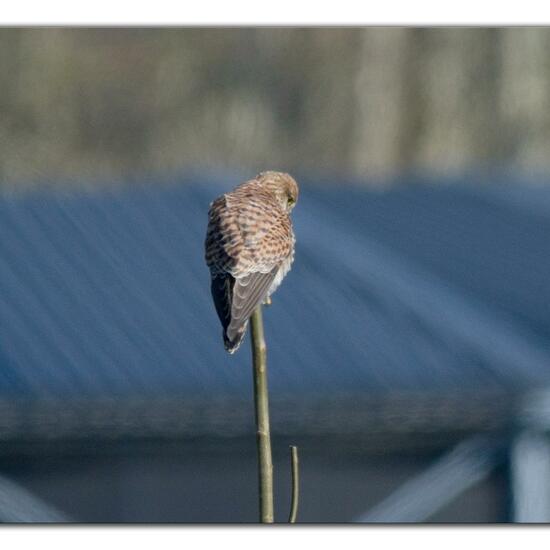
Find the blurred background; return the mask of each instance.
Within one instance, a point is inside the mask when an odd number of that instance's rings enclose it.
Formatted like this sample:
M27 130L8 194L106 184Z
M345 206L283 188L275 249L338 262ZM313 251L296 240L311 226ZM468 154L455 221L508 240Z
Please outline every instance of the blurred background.
M0 33L0 72L3 82L0 92L0 181L6 186L37 184L45 180L58 184L137 177L175 175L191 168L253 172L266 166L282 166L289 171L359 177L366 184L374 184L405 172L455 173L484 168L518 168L529 172L548 169L550 106L548 50L550 35L547 28L169 28L139 29L3 28Z
M257 475L251 375L248 339L235 357L225 354L202 254L209 202L264 169L292 172L302 187L293 215L298 244L294 267L265 313L275 469L276 521L286 521L290 491L289 444L298 445L301 459L301 522L550 522L550 292L548 240L550 233L550 72L549 28L0 28L0 522L257 522Z

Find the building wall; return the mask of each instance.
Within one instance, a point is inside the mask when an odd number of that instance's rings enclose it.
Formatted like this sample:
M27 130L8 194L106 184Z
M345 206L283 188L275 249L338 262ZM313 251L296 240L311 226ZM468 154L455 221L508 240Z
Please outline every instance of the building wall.
M255 522L257 518L257 486L254 439L198 441L100 444L90 443L40 451L28 449L24 454L4 455L0 458L0 472L80 522ZM276 520L283 522L287 519L290 489L288 443L299 444L301 477L300 522L349 522L385 497L410 477L422 471L439 453L425 452L392 453L361 451L350 442L335 444L335 440L318 441L277 438L273 441L276 504ZM434 516L433 520L440 522L492 522L506 520L506 477L498 473L472 489Z

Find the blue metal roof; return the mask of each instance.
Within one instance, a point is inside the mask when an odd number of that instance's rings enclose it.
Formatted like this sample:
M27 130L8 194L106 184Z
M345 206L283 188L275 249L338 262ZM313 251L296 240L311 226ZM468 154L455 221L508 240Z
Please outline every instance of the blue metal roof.
M295 265L264 315L268 344L270 391L275 397L291 395L380 394L403 391L513 390L550 383L550 257L547 251L550 232L550 188L522 186L400 186L384 192L344 185L322 186L303 182L299 204L294 212L297 248ZM218 320L209 293L209 274L203 259L203 245L209 202L236 182L213 178L193 178L170 185L129 186L110 191L69 193L48 192L0 198L0 398L71 398L169 396L249 396L251 391L249 350L246 343L234 357L224 352Z

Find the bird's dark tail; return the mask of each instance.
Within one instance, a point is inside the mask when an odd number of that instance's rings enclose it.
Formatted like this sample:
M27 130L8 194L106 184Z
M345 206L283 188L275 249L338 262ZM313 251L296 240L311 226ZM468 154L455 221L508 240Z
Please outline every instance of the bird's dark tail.
M228 352L232 354L237 351L241 344L245 336L248 324L248 320L245 323L236 328L231 325L223 331L224 344L225 348Z
M239 348L246 333L248 320L232 320L231 313L235 280L230 274L224 274L212 278L211 285L211 289L212 295L217 312L223 328L223 337L225 349L232 354Z

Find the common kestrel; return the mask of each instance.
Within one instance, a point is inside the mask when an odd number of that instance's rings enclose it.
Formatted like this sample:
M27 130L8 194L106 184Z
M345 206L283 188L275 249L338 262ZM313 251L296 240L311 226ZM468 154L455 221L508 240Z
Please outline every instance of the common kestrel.
M280 284L293 263L295 239L290 218L290 213L298 199L298 187L296 182L289 174L272 171L259 173L255 178L238 185L234 190L219 197L211 203L205 246L205 259L211 273L211 290L216 310L222 324L225 349L230 353L235 353L244 337L249 319L256 307L268 299Z

